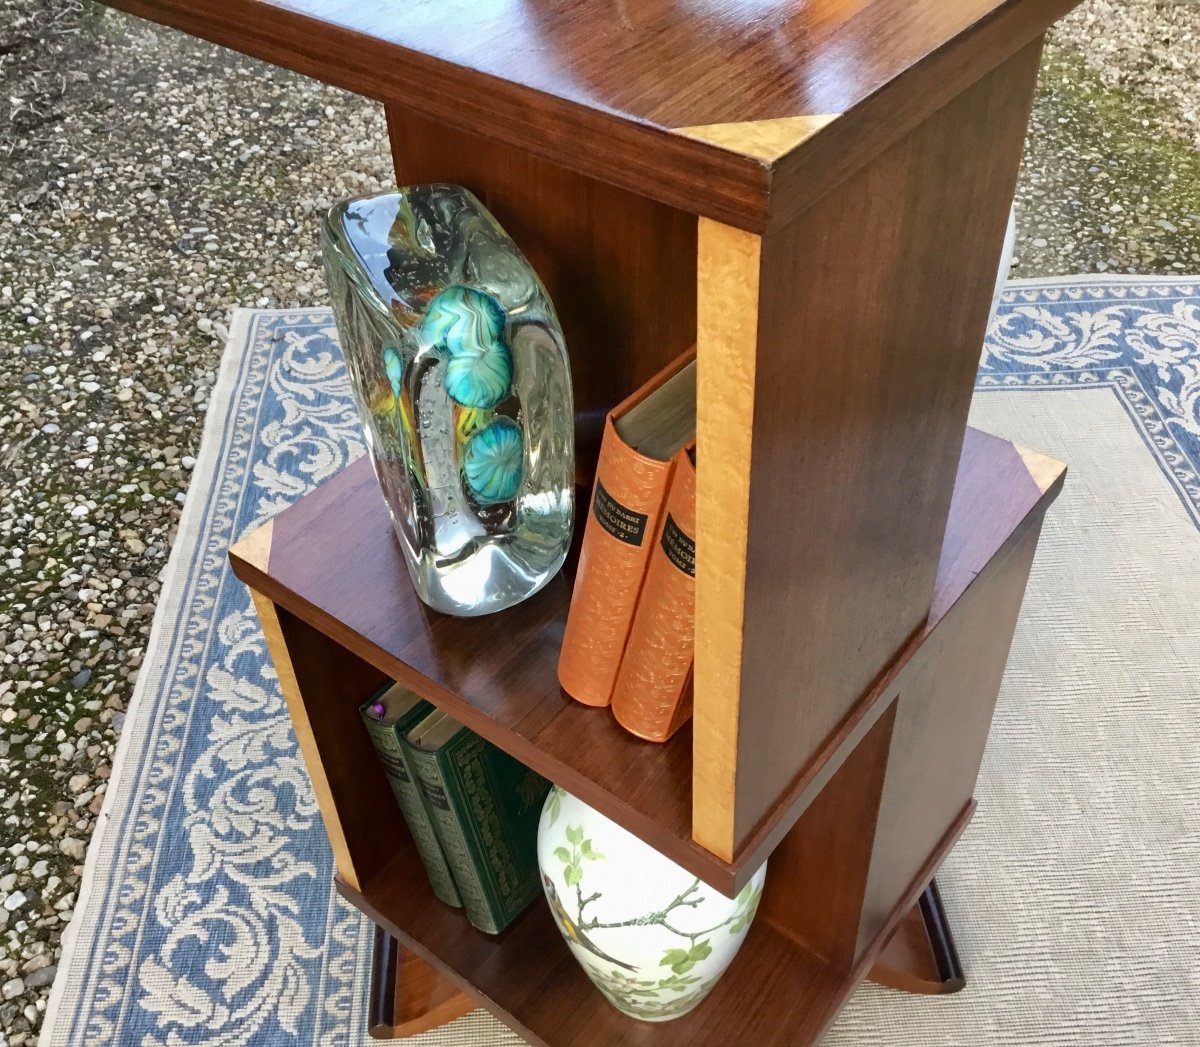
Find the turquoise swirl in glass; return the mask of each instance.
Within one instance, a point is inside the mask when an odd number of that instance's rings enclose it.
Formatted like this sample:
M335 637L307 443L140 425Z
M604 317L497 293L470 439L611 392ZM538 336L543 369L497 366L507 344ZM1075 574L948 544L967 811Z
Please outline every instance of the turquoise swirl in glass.
M445 613L467 616L500 611L535 593L560 569L568 547L573 515L573 412L568 358L554 307L536 274L504 230L469 191L454 185L425 185L339 203L328 213L323 234L324 260L337 326L374 466L417 592L426 605Z

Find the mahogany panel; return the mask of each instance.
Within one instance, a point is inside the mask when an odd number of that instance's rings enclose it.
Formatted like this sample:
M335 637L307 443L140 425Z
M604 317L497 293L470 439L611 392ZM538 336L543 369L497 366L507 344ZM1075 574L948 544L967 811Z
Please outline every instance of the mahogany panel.
M339 746L361 741L358 759L375 769L354 711L358 697L383 675L400 680L729 895L740 889L873 725L895 691L895 678L939 624L933 619L877 686L864 696L809 765L799 773L732 863L722 861L691 840L691 731L687 727L663 746L645 742L624 731L607 712L583 707L560 692L555 671L569 597L569 582L561 576L530 600L506 612L469 620L431 612L416 598L368 459L362 458L234 547L230 555L236 576L311 626L300 646L311 651L313 689L304 702L316 710L330 704L329 744ZM991 526L997 518L1015 530L1028 514L1052 499L1062 478L1056 474L1044 488L1030 482L1021 452L1005 441L971 430L963 446L960 485L973 496L954 501L946 547L954 552L939 572L934 604L950 607L983 571L1004 540ZM347 664L341 646L378 672L354 689L337 666ZM386 788L380 771L376 788Z
M658 201L756 231L789 218L1039 34L1074 5L1074 0L721 0L693 4L672 0L523 0L519 3L481 4L473 0L409 0L404 4L365 4L355 0L108 0L118 7L382 101L400 104L454 127L497 139Z
M930 608L971 394L1037 71L1039 44L1029 46L965 92L779 232L763 238L749 500L741 685L736 746L736 796L727 840L705 839L717 853L734 853L924 620ZM705 694L697 671L695 704L698 724L704 702L728 702L731 696ZM704 556L706 502L697 505L697 560Z
M952 625L963 614L988 614L987 604L969 604L962 598L988 577L993 568L1000 569L1025 538L1029 526L1040 519L1063 485L1066 468L1060 463L968 427L947 529L946 554L938 570L931 615L897 658L860 699L809 764L783 793L737 854L735 867L755 869L779 844L896 697L927 667L942 646L941 637L959 626ZM987 473L1003 479L999 484L989 483L969 464L989 462Z
M590 489L606 412L696 342L696 220L691 214L624 191L498 141L464 132L391 104L386 111L399 185L445 181L465 186L478 196L513 238L545 284L561 321L570 359L576 421L577 479Z
M359 890L337 880L339 893L531 1044L565 1047L661 1047L665 1028L625 1017L604 1001L569 954L547 906L537 900L499 936L484 935L471 926L461 911L447 907L434 898L409 837L399 837L390 863ZM776 899L804 874L794 863L814 864L814 853L783 852L769 871L762 910L752 926L734 964L698 1009L669 1023L670 1043L722 1046L733 1043L808 1045L817 1041L898 928L908 920L931 876L963 829L971 813L968 807L935 849L864 955L848 971L819 957L788 928L786 903L776 910L766 901L774 879Z
M922 650L917 664L902 685L872 856L858 948L871 941L928 854L973 794L1042 522L1040 513L1023 525L1014 546L1006 550L957 604L943 627Z
M857 937L895 717L895 702L890 703L871 729L812 802L769 858L767 883L760 904L759 917L790 937L801 941L840 970L850 970L856 958Z
M691 732L687 727L662 746L643 741L623 730L606 710L587 709L560 690L555 672L570 595L568 578L556 577L541 592L506 612L475 618L452 617L432 611L416 597L369 460L363 457L272 520L265 544L252 535L230 551L234 572L255 590L268 594L327 637L393 679L401 681L507 751L647 839L706 879L722 877L690 839ZM352 706L357 696L335 681L319 681L309 701Z

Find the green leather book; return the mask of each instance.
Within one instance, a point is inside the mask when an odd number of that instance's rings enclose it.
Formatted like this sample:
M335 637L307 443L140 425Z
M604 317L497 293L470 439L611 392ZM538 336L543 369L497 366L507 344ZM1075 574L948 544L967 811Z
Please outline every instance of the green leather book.
M406 821L436 898L451 906L462 907L462 901L421 793L407 760L402 738L414 726L434 711L434 706L399 684L389 684L370 698L359 710L387 776L399 807Z
M409 731L406 737L407 755L421 788L471 923L486 933L498 934L531 902L541 895L536 852L537 823L550 783L446 714L436 710Z

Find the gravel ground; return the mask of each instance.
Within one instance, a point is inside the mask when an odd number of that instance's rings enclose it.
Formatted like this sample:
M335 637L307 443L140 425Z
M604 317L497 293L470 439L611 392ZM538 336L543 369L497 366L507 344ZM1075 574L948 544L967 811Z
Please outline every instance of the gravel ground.
M1018 234L1013 277L1087 273L1200 273L1200 152L1168 130L1182 119L1182 110L1108 84L1113 72L1095 68L1092 57L1078 50L1087 40L1077 24L1090 7L1085 4L1046 48L1017 194ZM1150 50L1141 55L1143 64L1173 57ZM1186 8L1200 36L1200 6ZM1136 4L1149 18L1153 16L1153 4ZM1195 86L1192 97L1200 100L1200 86ZM1086 27L1095 32L1099 23L1093 20ZM1193 125L1200 134L1200 119L1193 118Z
M33 1042L56 966L61 932L71 916L85 852L111 769L112 755L145 644L232 307L312 304L325 298L315 242L315 216L339 196L374 190L390 178L383 114L372 104L134 19L68 0L0 0L0 471L0 1047ZM1091 271L1200 272L1200 119L1196 81L1200 61L1200 4L1090 0L1058 30L1047 55L1019 192L1018 276Z
M72 914L86 846L106 789L114 747L144 652L164 566L178 520L231 310L236 304L293 305L321 302L325 290L315 243L315 217L337 197L374 190L388 171L383 114L363 101L93 5L0 0L0 54L7 124L0 132L0 554L0 1028L13 1046L29 1042L41 1019L58 957L59 936Z

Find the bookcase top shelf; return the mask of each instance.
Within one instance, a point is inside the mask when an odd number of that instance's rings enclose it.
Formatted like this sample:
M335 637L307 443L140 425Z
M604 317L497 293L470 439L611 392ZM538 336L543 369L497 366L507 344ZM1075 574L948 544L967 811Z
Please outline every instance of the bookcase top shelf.
M710 883L730 893L742 885L874 721L893 680L981 570L1052 497L1063 476L1061 464L974 430L967 431L930 620L876 687L863 700L730 864L691 841L692 732L686 727L664 746L641 741L624 731L607 711L584 707L565 696L557 683L556 666L569 599L569 583L562 575L517 608L481 618L453 618L426 609L414 593L369 461L362 458L235 545L229 554L236 576L379 670L410 687L550 779L566 788Z
M758 232L796 212L1039 34L1073 5L1074 0L639 0L410 0L403 4L372 4L343 0L109 0L113 5L342 87L517 147L666 204Z

